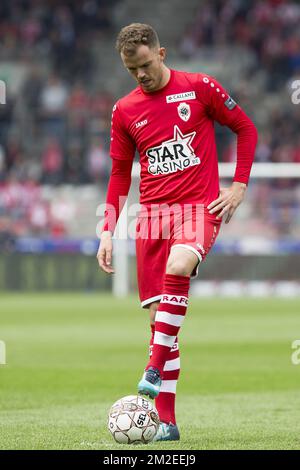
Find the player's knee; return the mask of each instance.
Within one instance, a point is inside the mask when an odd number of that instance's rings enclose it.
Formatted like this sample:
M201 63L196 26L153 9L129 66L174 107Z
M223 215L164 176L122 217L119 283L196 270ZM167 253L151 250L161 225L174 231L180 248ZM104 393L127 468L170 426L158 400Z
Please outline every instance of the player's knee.
M190 273L190 269L184 261L180 259L173 259L175 258L168 260L167 266L166 269L167 274L179 275L184 276L188 276L192 273Z
M153 325L155 324L155 318L159 303L160 302L152 302L149 307L150 324Z

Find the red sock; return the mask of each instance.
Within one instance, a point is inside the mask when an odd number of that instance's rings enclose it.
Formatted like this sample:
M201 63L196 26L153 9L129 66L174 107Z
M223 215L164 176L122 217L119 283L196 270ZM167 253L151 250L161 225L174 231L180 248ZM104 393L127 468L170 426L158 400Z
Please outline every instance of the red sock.
M176 424L175 409L176 391L176 387L180 372L180 357L177 337L173 346L169 353L164 367L162 384L160 392L158 396L155 400L155 405L158 411L160 421L169 424L169 423ZM151 329L152 333L150 343L149 357L151 357L153 346L153 342L155 329L154 325L151 325Z
M190 282L190 278L188 277L170 274L166 274L163 287L162 296L156 315L152 355L146 367L146 371L151 366L159 369L161 376L163 376L163 370L169 354L177 336L185 316L188 302L188 294Z

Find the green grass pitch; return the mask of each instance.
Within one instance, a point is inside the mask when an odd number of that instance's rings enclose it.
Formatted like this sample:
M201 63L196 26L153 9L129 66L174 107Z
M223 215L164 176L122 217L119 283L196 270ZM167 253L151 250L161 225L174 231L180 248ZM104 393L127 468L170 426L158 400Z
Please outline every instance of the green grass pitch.
M147 312L139 307L137 295L126 300L115 299L108 295L80 294L3 294L0 298L0 339L6 343L7 364L0 367L0 449L129 449L114 443L106 428L107 412L113 402L123 396L136 393L136 387L147 359L149 330ZM178 443L154 443L138 448L156 449L300 449L300 367L291 363L292 341L300 338L300 315L299 300L257 299L246 300L232 299L192 299L180 337L182 370L178 387L177 416L182 438Z

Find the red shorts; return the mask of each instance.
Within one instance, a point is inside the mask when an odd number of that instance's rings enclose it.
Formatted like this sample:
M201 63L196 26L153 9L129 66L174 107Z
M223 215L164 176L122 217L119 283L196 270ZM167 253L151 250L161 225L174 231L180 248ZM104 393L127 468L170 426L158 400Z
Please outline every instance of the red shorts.
M138 218L136 228L136 245L138 289L142 307L148 307L151 302L160 301L163 281L165 273L168 257L172 248L176 246L181 246L194 252L198 259L198 263L191 276L192 278L197 276L199 263L204 260L214 243L219 231L221 223L221 219L216 219L216 215L212 215L205 209L200 209L194 207L182 214L175 213L167 214L159 213L150 217L147 213L141 213Z

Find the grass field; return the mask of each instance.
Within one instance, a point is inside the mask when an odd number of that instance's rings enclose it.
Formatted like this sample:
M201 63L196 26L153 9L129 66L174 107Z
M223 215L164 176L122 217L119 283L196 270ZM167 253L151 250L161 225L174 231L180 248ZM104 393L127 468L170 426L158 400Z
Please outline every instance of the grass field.
M6 341L7 365L0 367L0 449L129 449L114 443L106 428L107 411L113 402L122 396L136 393L136 386L147 359L148 326L147 312L139 308L137 296L121 301L108 296L88 294L23 294L5 294L0 296L0 340ZM181 335L181 353L182 371L178 387L177 416L182 438L178 443L151 443L146 449L300 449L300 367L291 364L291 341L300 338L300 302L296 300L242 300L234 299L202 300L192 299Z

